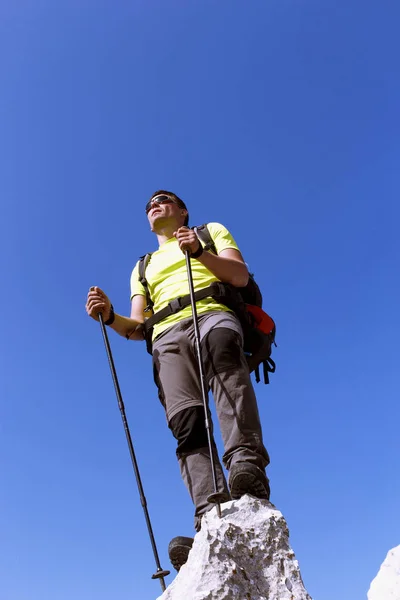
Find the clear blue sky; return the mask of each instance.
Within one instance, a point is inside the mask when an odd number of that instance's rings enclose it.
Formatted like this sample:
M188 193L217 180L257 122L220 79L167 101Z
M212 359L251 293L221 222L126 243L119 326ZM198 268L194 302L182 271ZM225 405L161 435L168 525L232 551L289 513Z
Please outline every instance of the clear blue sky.
M109 294L118 313L129 312L129 276L138 256L156 247L143 210L149 195L161 186L175 191L188 203L192 224L222 221L232 232L264 291L265 306L277 321L277 371L269 386L256 386L266 444L271 456L271 498L287 519L307 589L316 600L362 600L388 549L400 543L400 465L399 296L400 87L398 74L400 6L396 1L277 0L155 1L19 0L0 4L0 130L1 273L0 600L155 600L161 589L150 577L155 568L99 328L83 310L88 287L97 284ZM192 535L192 506L178 472L174 445L152 382L151 360L142 344L129 343L112 333L110 337L163 568L170 568L166 548L173 535Z

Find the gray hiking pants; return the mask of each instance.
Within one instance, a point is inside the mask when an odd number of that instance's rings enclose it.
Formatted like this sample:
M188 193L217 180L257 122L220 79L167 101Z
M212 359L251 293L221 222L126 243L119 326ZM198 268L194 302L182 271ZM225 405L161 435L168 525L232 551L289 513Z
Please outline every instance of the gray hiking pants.
M168 424L178 442L177 454L182 477L195 506L195 526L198 530L202 514L215 506L207 501L207 497L214 492L214 488L206 430L198 364L196 353L193 321L190 317L162 332L153 343L153 358L154 376L159 392L159 397L166 411ZM269 462L269 456L263 444L261 427L256 399L242 345L242 330L237 317L231 312L215 311L198 316L201 342L201 349L206 382L213 394L224 447L223 464L228 470L237 462L253 463L263 471ZM226 500L230 499L229 491L214 444L214 453L218 490L226 492Z

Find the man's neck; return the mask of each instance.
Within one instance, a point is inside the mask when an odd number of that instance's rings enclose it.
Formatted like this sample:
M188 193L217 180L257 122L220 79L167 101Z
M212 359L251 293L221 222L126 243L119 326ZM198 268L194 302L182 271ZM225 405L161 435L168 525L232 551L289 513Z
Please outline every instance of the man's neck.
M181 225L175 221L164 222L163 224L159 223L157 228L153 230L157 237L160 246L170 239L173 238L176 231Z
M159 245L160 246L173 237L174 237L172 234L170 235L156 233Z
M168 224L154 232L156 235L160 246L170 239L174 237L174 235L173 235L177 228L177 224Z

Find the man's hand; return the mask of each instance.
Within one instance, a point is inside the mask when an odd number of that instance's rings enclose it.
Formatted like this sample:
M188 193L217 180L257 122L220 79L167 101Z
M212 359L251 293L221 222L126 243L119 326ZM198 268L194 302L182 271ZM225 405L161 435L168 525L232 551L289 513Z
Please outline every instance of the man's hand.
M111 310L111 303L107 295L98 287L94 286L90 288L88 293L86 305L86 310L89 316L98 321L98 314L102 312L103 320L106 321L109 319Z
M173 234L176 238L179 244L180 249L184 252L188 250L190 254L196 253L200 246L200 242L195 232L191 229L187 227L181 227Z

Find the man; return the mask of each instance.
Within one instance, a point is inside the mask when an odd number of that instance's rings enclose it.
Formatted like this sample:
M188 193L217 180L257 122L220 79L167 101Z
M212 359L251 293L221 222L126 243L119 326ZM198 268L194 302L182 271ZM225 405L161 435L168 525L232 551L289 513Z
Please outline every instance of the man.
M228 230L219 223L209 223L208 228L213 240L217 254L204 250L194 230L188 228L188 211L183 201L172 192L161 190L152 195L146 206L146 213L151 229L156 235L159 247L151 256L145 272L145 281L139 279L139 262L134 268L131 277L131 314L129 318L114 313L110 300L98 287L90 288L85 309L91 317L97 320L100 312L107 324L119 334L133 340L143 340L143 325L149 314L146 296L146 281L155 314L173 300L188 294L188 285L185 250L190 252L194 287L195 291L205 288L217 280L238 287L247 286L248 271L237 245ZM239 319L230 309L208 296L196 303L203 361L206 381L213 394L224 446L223 463L229 471L229 487L226 481L214 446L216 479L222 502L248 493L260 498L269 499L269 483L264 471L270 459L263 443L257 404L243 348L243 335ZM152 333L152 348L154 372L159 398L165 409L169 427L177 441L177 454L182 477L195 506L195 530L200 530L202 515L215 505L206 498L214 492L214 487L195 343L195 337L191 305L155 323ZM193 539L178 537L171 541L169 548L170 559L177 570L186 561Z

